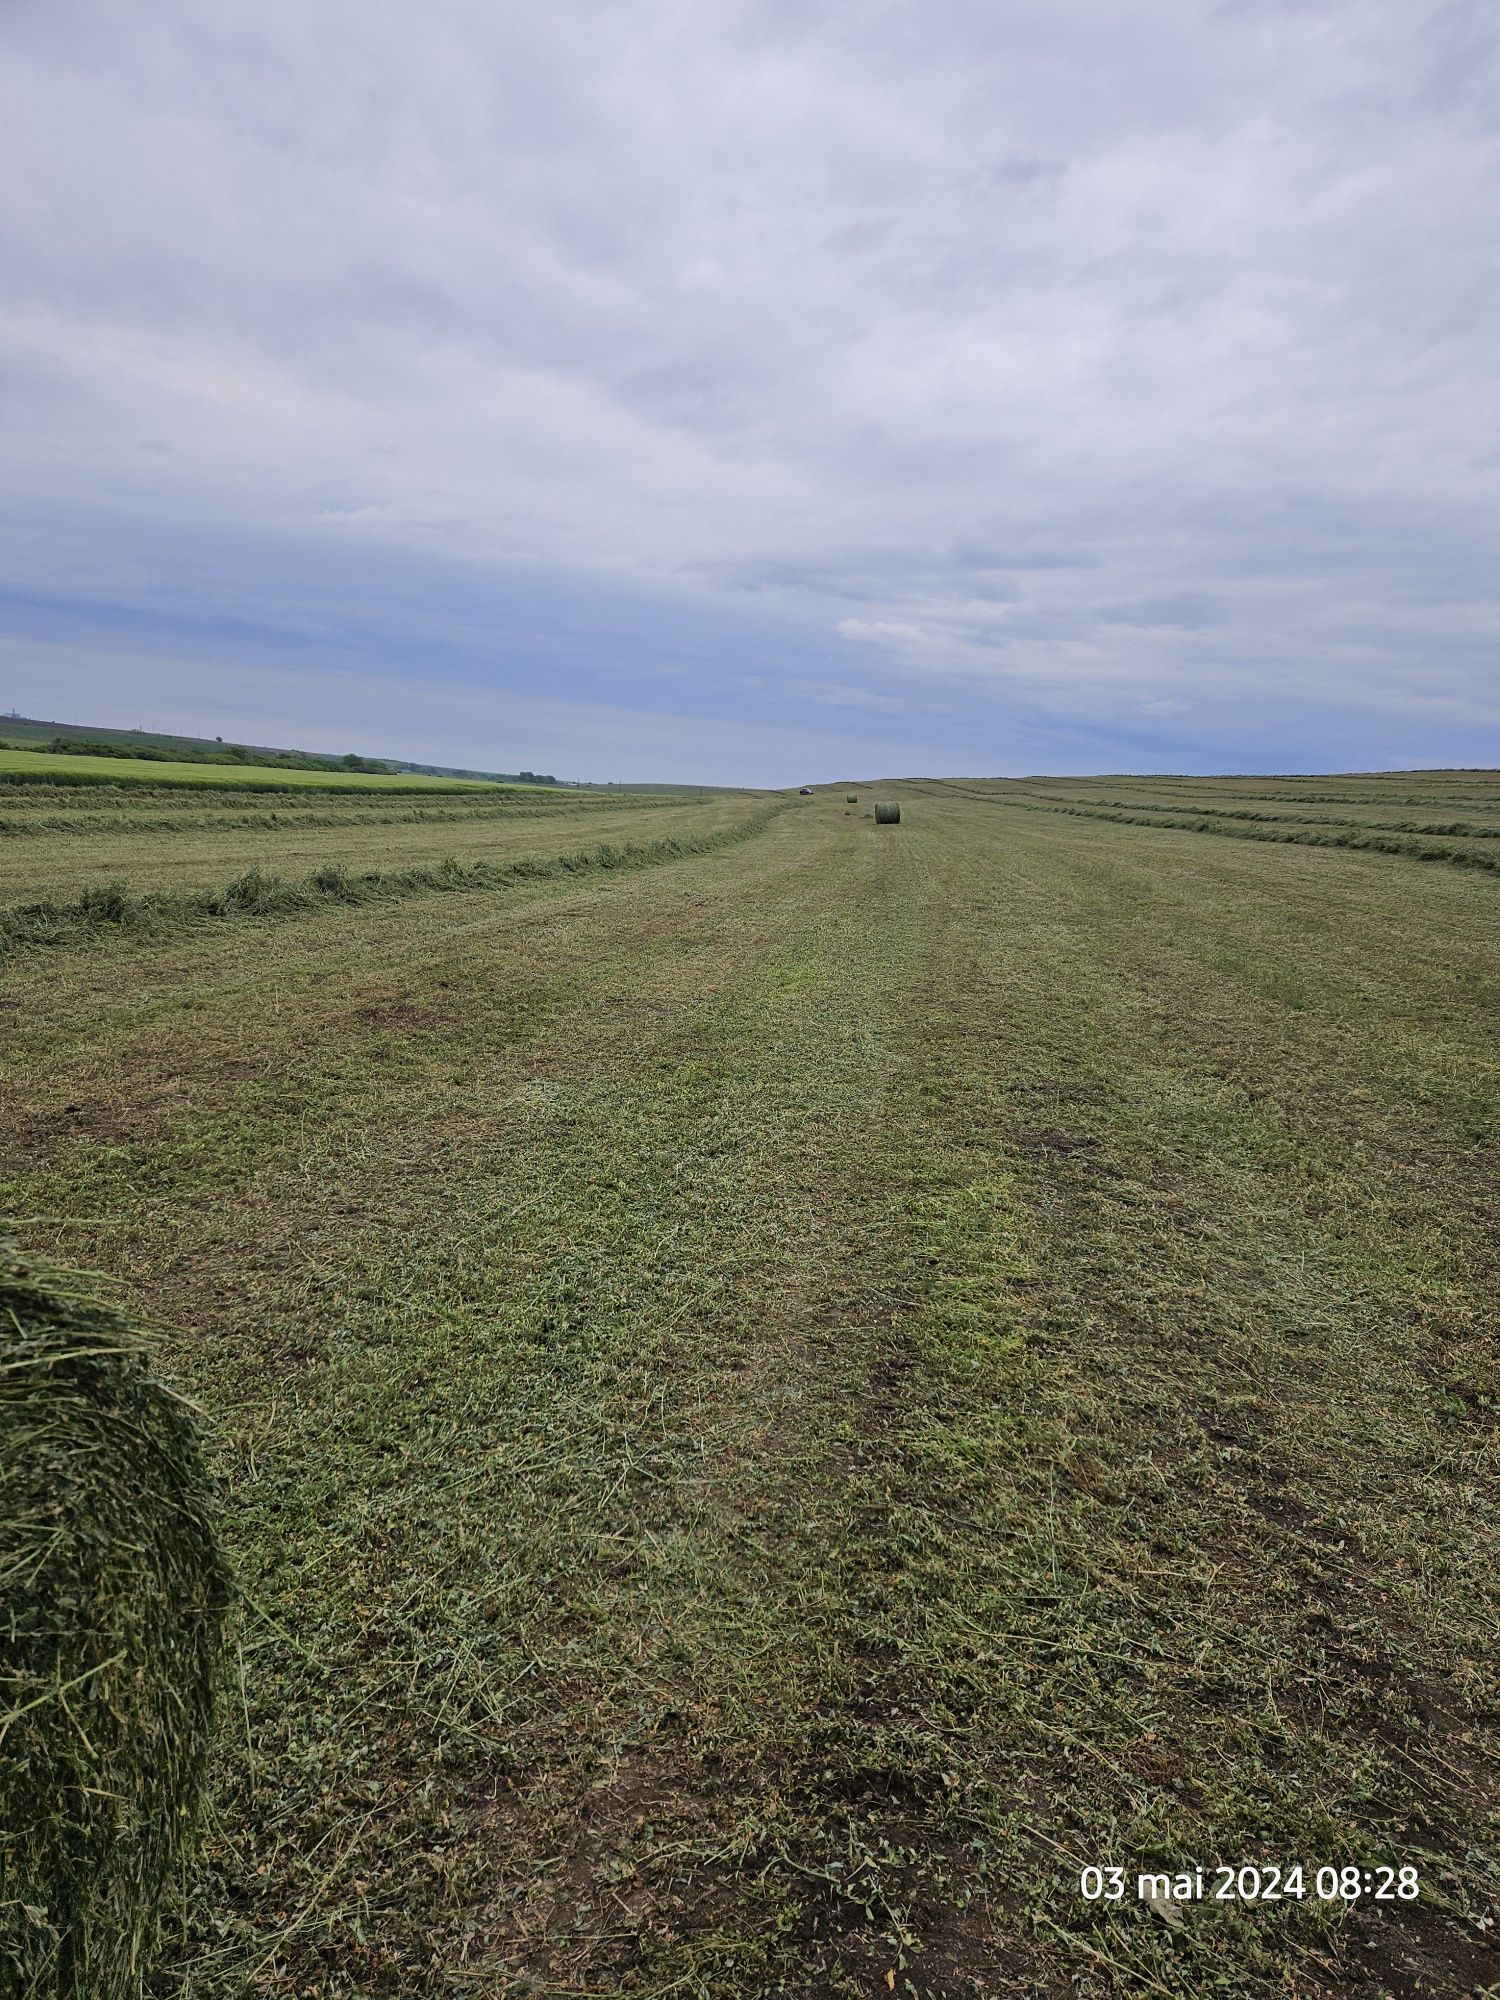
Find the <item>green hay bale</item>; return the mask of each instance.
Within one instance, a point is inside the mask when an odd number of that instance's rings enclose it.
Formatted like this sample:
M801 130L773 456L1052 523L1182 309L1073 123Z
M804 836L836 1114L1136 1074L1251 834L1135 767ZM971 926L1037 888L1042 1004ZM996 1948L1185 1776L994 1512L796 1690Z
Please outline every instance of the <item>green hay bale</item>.
M899 824L901 816L899 805L892 803L877 803L874 810L874 820L877 825L892 825Z
M851 805L857 803L857 794L850 794L846 796L846 804Z
M229 1590L195 1412L153 1375L142 1337L123 1315L88 1292L89 1279L21 1259L12 1243L0 1239L0 1992L44 2000L134 2000L149 1969L163 1884L195 1815L210 1738Z

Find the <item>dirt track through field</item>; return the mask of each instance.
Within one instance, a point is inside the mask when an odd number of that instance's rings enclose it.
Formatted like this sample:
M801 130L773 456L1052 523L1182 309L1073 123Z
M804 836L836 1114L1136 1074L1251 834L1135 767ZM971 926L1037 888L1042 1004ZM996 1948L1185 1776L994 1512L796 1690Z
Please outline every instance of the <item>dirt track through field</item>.
M1473 1994L1500 1976L1492 1942L1495 1671L1495 884L1393 856L1232 842L994 805L914 783L895 830L820 796L744 844L613 880L307 914L244 935L121 941L6 972L17 1110L8 1199L31 1241L121 1274L136 1302L173 1327L172 1361L216 1419L248 1612L205 1857L169 1937L161 1995L870 1994ZM1084 1864L1363 1863L1418 1862L1422 1901L1111 1908L1079 1897Z

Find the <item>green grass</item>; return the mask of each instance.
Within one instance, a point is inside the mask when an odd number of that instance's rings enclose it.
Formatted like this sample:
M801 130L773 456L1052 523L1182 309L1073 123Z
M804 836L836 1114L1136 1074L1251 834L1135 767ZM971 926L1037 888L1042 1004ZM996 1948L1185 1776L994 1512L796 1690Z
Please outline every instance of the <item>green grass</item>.
M186 791L175 800L157 791L126 808L101 813L92 794L78 810L0 811L0 902L71 901L98 884L122 881L137 893L190 895L216 889L250 869L300 878L334 864L350 874L388 874L400 868L438 868L451 861L501 868L537 854L565 852L603 841L619 846L698 834L743 822L757 806L748 795L691 804L668 801L531 802L534 796L386 801L377 797L277 799L246 811L243 795L224 794L216 808L205 808L203 792Z
M519 853L500 861L484 853L462 862L449 855L438 862L353 872L341 862L328 863L295 881L254 868L221 887L193 890L153 889L140 894L119 881L85 886L71 901L42 898L0 910L0 953L39 947L56 948L93 943L123 931L159 936L186 929L243 921L263 923L329 905L347 907L430 894L485 893L554 878L626 871L705 852L755 835L780 808L773 805L727 817L697 812L696 822L679 834L658 831L653 839L633 842L609 841L590 848Z
M959 794L1024 809L1272 843L1350 848L1500 873L1500 852L1486 844L1500 836L1500 785L1490 773L1425 773L1428 790L1412 794L1405 786L1418 774L1401 774L1385 782L1370 778L1351 780L1343 791L1330 790L1331 780L1322 776L1289 789L1288 781L1119 779L951 785ZM1421 817L1388 818L1385 814L1414 807L1427 809Z
M0 784L189 786L205 789L415 792L500 790L477 781L398 774L348 773L248 765L221 766L192 762L176 763L124 757L95 757L0 747Z
M220 1743L210 1840L178 1899L158 1999L879 1994L1479 1995L1495 1983L1497 1708L1496 1298L1500 984L1493 880L1389 853L1242 841L1036 809L994 787L908 783L890 831L820 797L740 840L636 870L352 905L16 956L4 976L13 1077L6 1199L35 1243L119 1272L140 1308L175 1328L170 1360L213 1415L246 1614L239 1718ZM1105 1908L1077 1894L1088 1861L1153 1868L1192 1861L1416 1862L1419 1905ZM1437 794L1456 778L1314 781L1326 792ZM1239 810L1237 789L1198 785L1194 805Z

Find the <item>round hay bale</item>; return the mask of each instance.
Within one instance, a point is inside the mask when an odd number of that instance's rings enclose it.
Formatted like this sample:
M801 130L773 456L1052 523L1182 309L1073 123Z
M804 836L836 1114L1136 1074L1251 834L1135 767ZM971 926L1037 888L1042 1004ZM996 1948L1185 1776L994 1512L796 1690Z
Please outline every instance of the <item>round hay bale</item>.
M898 825L901 817L900 806L894 803L876 803L874 817L876 825Z
M845 803L851 805L857 803L857 794L847 794Z
M94 1281L22 1258L12 1243L0 1239L0 1909L0 1990L61 2000L134 2000L148 1972L164 1881L195 1815L209 1746L230 1588L194 1409L155 1377L138 1330L88 1289Z

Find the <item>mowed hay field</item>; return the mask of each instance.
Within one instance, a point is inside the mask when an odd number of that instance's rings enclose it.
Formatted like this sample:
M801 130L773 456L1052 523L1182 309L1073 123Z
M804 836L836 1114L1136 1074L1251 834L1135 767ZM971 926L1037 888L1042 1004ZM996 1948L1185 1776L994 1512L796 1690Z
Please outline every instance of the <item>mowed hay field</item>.
M117 789L135 785L212 789L337 791L415 793L437 791L473 793L490 789L484 782L401 772L353 772L171 760L48 752L0 744L0 784L35 783L59 787L106 786Z
M1146 778L1003 781L979 786L959 784L964 795L1000 797L1015 807L1130 823L1175 826L1198 832L1278 843L1345 846L1500 871L1500 850L1489 844L1500 840L1500 789L1492 772L1476 771L1398 773L1383 777L1246 779Z
M108 798L99 791L0 786L0 902L75 896L89 886L119 881L136 891L156 892L221 886L252 867L295 877L332 863L355 872L437 864L449 857L496 862L527 854L685 835L730 824L748 809L744 794L688 805L677 799L515 791L486 795L388 798L263 794L132 788Z
M116 1274L130 1308L164 1328L164 1361L210 1414L243 1604L202 1859L175 1896L156 1996L644 1996L1481 1995L1496 1984L1497 1743L1500 884L1486 868L1387 849L1226 837L1185 825L1293 790L1287 812L1495 823L1500 782L1477 773L1403 776L1255 784L1195 781L1190 810L1087 802L1174 798L1161 781L922 782L683 808L702 848L455 896L437 892L17 948L0 966L8 1068L4 1202L35 1249ZM1143 1905L1134 1872L1226 1864L1305 1869L1306 1898ZM1319 1899L1316 1869L1415 1866L1420 1900ZM1124 1902L1085 1901L1079 1873L1092 1863L1131 1871ZM68 845L30 835L38 884ZM901 802L900 827L871 824L875 797Z

